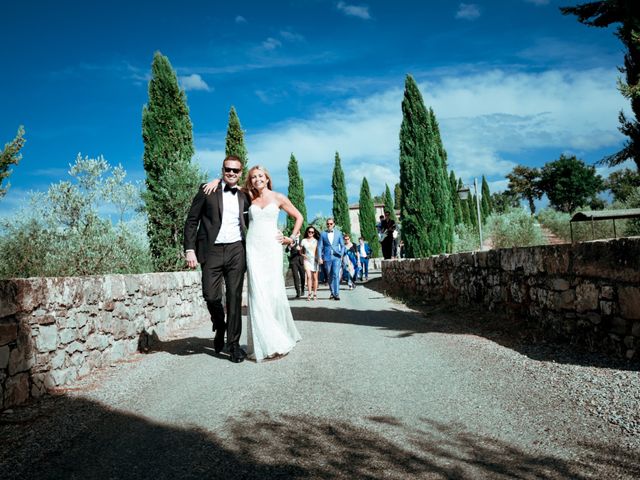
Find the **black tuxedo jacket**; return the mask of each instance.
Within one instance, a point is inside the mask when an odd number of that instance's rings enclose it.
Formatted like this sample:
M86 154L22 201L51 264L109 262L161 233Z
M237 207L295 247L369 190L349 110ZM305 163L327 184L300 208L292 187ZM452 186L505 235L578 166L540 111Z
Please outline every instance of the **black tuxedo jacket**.
M206 196L201 185L193 200L185 223L184 234L184 250L195 250L198 262L202 264L207 260L209 247L214 244L221 227L223 208L223 184L221 183L219 189ZM239 189L236 194L239 206L239 218L242 238L244 242L249 220L248 211L251 203L247 195Z

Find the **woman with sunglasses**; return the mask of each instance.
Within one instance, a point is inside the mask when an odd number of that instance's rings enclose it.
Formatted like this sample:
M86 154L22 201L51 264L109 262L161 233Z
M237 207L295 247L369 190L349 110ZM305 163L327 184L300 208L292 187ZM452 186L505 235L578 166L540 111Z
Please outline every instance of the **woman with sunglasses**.
M317 300L318 276L319 255L318 244L319 234L313 225L309 225L305 231L304 236L300 244L304 255L304 265L308 292L307 293L307 301L313 300Z
M243 190L252 200L248 210L249 222L246 238L246 256L248 287L247 333L249 358L253 358L258 362L283 356L290 352L301 337L294 323L285 288L283 270L283 253L282 244L294 245L303 222L302 215L285 195L272 190L272 180L266 168L258 165L251 168L248 172ZM283 237L278 228L277 221L281 209L296 220L290 237ZM220 181L216 179L205 186L205 193L216 190Z

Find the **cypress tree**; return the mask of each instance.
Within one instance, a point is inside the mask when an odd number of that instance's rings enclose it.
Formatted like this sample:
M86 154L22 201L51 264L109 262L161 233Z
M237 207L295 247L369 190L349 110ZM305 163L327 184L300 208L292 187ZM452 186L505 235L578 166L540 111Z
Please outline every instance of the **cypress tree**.
M428 233L434 226L434 209L431 197L428 192L425 169L428 154L426 133L427 129L428 116L423 100L416 83L411 75L407 75L402 105L403 119L400 130L399 160L400 168L400 183L402 187L401 207L402 229L402 234L407 258L423 257L431 254L432 247Z
M24 138L24 130L23 126L19 126L16 137L12 141L6 144L0 154L0 198L5 196L10 186L8 182L3 189L2 184L9 176L13 171L9 169L11 165L17 165L22 157L20 152L26 141Z
M484 175L482 177L481 196L482 194L481 201L481 210L483 222L491 215L493 209L491 202L491 195L488 184Z
M243 182L246 176L246 172L248 159L248 153L244 143L244 133L241 126L240 121L234 106L231 106L229 114L228 126L225 143L225 156L233 155L242 160L243 171L240 182Z
M453 208L454 218L454 224L457 225L464 222L462 215L462 209L460 200L458 192L458 183L453 169L450 173L449 180L450 185L451 199Z
M351 228L349 214L349 208L344 175L341 165L341 161L338 152L336 152L332 179L333 203L332 213L336 224L341 229L343 233L347 233L351 234Z
M395 207L393 199L389 188L387 184L385 184L384 205L384 209L390 211L390 217L394 222L398 221L397 217L395 213Z
M400 185L400 183L396 183L394 187L394 207L396 210L400 210L400 206L402 193L402 189Z
M368 243L372 250L372 257L380 257L381 253L380 245L377 234L376 225L377 220L375 214L375 210L367 179L364 177L362 181L360 192L359 205L360 234Z
M185 92L179 87L177 77L167 57L163 56L160 52L156 52L152 64L152 77L148 86L149 103L143 107L142 118L142 133L144 145L143 163L146 173L146 191L143 196L148 217L148 235L151 253L156 271L169 271L184 268L183 249L183 230L185 218L193 197L205 175L191 161L194 152L192 128Z
M297 161L293 153L292 152L288 166L288 175L289 179L288 192L288 197L292 203L301 213L304 220L302 229L304 229L307 221L307 211L305 203L304 185L303 180L300 174ZM295 223L295 219L288 215L286 224L285 235L290 235L293 229Z
M438 123L432 108L429 108L429 125L430 129L429 133L431 158L425 169L429 183L430 181L432 199L439 228L434 233L437 246L437 250L431 253L442 253L452 251L454 228L454 212L452 202L447 166L447 155L442 142Z
M471 225L476 228L478 227L477 200L477 195L470 193L467 199L469 207L469 213Z

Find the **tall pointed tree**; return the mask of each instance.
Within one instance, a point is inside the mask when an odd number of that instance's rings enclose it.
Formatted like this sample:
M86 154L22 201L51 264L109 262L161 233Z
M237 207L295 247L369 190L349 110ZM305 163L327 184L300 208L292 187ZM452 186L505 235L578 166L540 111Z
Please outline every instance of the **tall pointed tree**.
M231 106L229 113L228 125L225 143L225 156L233 155L242 160L243 168L243 173L241 177L241 182L245 180L248 157L248 153L244 141L244 133L240 123L240 121L234 106Z
M152 74L148 89L149 103L143 107L142 118L142 133L144 145L143 163L146 173L146 190L143 195L148 216L148 235L154 267L157 271L170 271L184 268L183 249L183 230L185 218L193 196L205 178L198 166L190 162L194 153L192 127L185 92L179 87L177 77L167 57L163 56L160 52L156 52L152 64Z
M432 254L432 247L428 232L435 226L434 207L428 191L425 169L428 157L427 129L428 115L421 94L415 81L411 75L406 75L404 97L402 103L403 118L400 130L399 160L400 168L400 183L402 187L401 207L402 231L406 257L411 258L423 257Z
M384 205L384 209L390 212L390 217L394 222L398 221L395 211L395 207L392 195L388 185L385 183Z
M439 221L439 227L438 250L432 253L438 253L451 252L453 245L454 223L454 214L448 175L447 156L441 137L438 123L432 108L429 108L429 123L431 130L430 135L432 144L431 153L431 160L426 169L428 180L432 171L432 176L431 180L433 201L436 216Z
M292 203L302 214L304 222L302 227L304 230L307 220L307 211L305 203L304 183L299 171L298 163L293 153L292 152L288 166L288 176L289 180L288 191L288 197ZM285 235L290 235L293 229L296 220L292 216L287 216L287 222L285 231Z
M8 182L3 189L2 184L9 176L13 171L9 169L11 165L17 165L21 159L20 151L26 141L24 138L24 129L21 125L18 129L16 137L10 142L6 144L0 154L0 198L5 196L10 186Z
M467 198L467 202L468 206L470 223L474 228L478 228L478 218L477 213L476 196L470 193Z
M367 179L364 177L361 185L359 203L359 212L360 234L371 247L373 257L380 257L381 253L380 245L377 234L376 225L377 220L375 216L375 210Z
M629 138L620 151L604 158L602 162L610 166L618 165L629 159L634 160L636 167L640 172L640 8L638 0L601 0L586 3L571 7L560 7L561 12L565 15L576 15L579 22L589 26L606 27L614 23L620 24L615 33L626 48L624 60L624 67L619 70L626 75L625 81L619 80L619 89L623 96L630 100L634 118L629 121L623 111L619 112L620 132Z
M396 210L400 210L400 206L402 193L402 188L400 185L400 183L396 183L394 187L394 207Z
M349 215L349 207L344 174L341 164L339 153L336 152L332 179L333 201L333 205L332 212L335 222L343 232L351 234L351 227Z
M492 213L491 195L490 190L488 184L484 175L482 176L481 193L481 209L483 221Z
M464 223L462 215L462 210L459 196L458 191L458 183L454 171L452 170L449 177L451 197L454 215L454 224L457 225L461 223Z

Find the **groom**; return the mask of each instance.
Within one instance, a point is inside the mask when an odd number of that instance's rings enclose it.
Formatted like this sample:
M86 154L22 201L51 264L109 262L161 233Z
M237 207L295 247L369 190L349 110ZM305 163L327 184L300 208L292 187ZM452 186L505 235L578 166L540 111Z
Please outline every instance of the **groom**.
M331 294L330 299L340 300L339 292L340 278L342 267L342 257L345 250L345 246L342 233L336 226L333 218L328 218L326 222L327 229L321 234L318 248L320 252L320 262L323 266L327 280L329 284Z
M184 245L187 265L194 269L200 262L202 271L202 285L203 295L210 313L215 333L214 348L216 353L220 353L224 346L225 330L227 334L227 346L232 363L241 363L245 358L247 353L238 346L242 329L241 312L242 289L246 267L245 252L245 235L248 222L247 214L251 200L236 186L243 170L243 164L239 158L229 155L223 162L221 187L210 194L205 194L201 186L194 198L186 220L184 231ZM227 314L227 321L225 324L225 312L222 302L222 282L223 278L225 283Z

